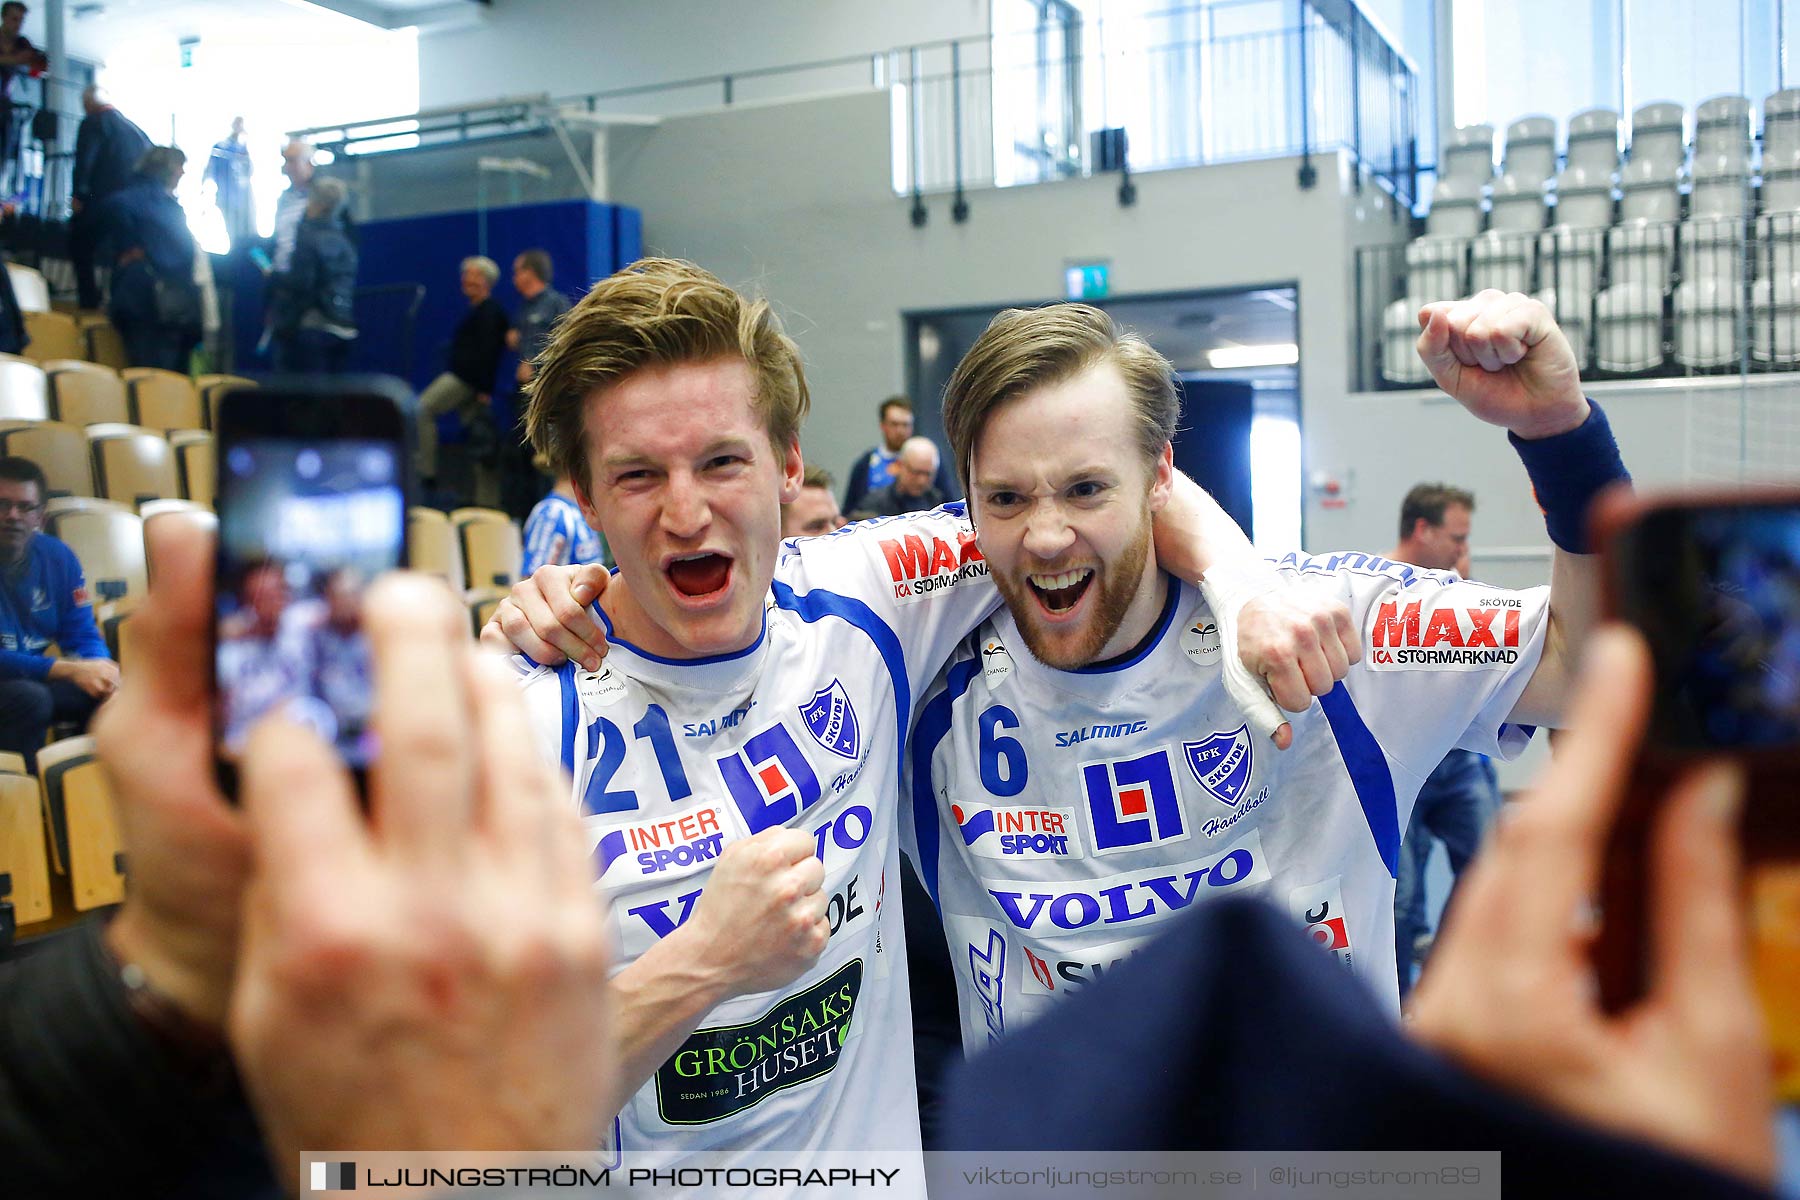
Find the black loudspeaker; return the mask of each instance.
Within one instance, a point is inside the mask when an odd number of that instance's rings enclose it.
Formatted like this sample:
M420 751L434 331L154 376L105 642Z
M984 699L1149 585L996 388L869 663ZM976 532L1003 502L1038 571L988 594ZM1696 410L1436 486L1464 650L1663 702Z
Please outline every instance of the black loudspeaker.
M47 109L38 109L31 118L31 134L34 139L47 145L57 141L59 125L57 112Z
M1127 130L1121 126L1094 130L1091 135L1091 148L1092 170L1097 173L1118 171L1124 169L1127 158Z

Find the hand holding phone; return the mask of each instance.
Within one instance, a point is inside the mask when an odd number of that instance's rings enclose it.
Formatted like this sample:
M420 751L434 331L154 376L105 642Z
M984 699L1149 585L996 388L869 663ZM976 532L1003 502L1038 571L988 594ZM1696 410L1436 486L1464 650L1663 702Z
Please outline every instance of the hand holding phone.
M1800 1099L1800 865L1800 626L1800 489L1764 489L1654 497L1614 496L1600 504L1594 522L1605 559L1606 600L1611 614L1637 628L1650 647L1655 683L1648 738L1636 757L1629 793L1609 841L1600 887L1601 925L1593 953L1604 1005L1619 1012L1643 997L1653 962L1648 931L1658 918L1651 832L1668 798L1670 783L1709 759L1734 759L1746 773L1748 791L1740 827L1741 857L1747 863L1757 978L1781 1073L1776 1085L1785 1099Z

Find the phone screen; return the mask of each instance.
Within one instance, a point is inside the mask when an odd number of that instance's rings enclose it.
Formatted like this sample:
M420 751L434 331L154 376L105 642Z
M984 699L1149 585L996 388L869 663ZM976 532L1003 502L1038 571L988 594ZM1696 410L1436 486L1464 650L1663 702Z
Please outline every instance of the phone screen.
M275 712L314 728L353 767L366 767L375 753L370 722L373 683L361 615L363 592L376 576L403 564L405 497L398 443L390 440L244 437L226 445L220 472L218 506L220 519L216 606L217 753L225 762L236 762L256 721Z
M1666 747L1691 749L1776 748L1800 745L1800 507L1747 504L1665 509L1650 513L1625 537L1623 564L1627 573L1620 613L1643 631L1652 647L1658 683L1654 734Z

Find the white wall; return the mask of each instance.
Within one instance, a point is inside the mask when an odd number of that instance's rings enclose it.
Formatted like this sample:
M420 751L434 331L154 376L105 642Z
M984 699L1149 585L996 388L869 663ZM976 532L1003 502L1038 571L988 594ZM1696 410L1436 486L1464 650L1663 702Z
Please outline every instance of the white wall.
M759 0L729 4L710 0L508 0L485 10L473 26L420 36L421 104L427 107L541 92L561 96L835 58L937 40L988 33L989 0ZM754 95L753 85L746 84L743 94Z
M930 198L928 226L916 230L888 185L889 115L886 96L869 93L671 119L652 131L615 131L610 186L615 199L644 211L646 249L695 259L733 283L760 290L776 303L805 353L816 405L804 438L808 456L838 472L874 438L873 404L903 384L903 314L915 311L1059 299L1065 259L1110 259L1114 296L1199 288L1298 283L1303 421L1309 445L1328 445L1341 421L1349 349L1347 264L1352 240L1397 236L1377 189L1365 189L1360 206L1343 192L1337 159L1319 159L1321 184L1309 192L1296 187L1297 161L1279 160L1140 175L1136 207L1118 207L1115 176L971 193L969 222L953 224L948 197Z

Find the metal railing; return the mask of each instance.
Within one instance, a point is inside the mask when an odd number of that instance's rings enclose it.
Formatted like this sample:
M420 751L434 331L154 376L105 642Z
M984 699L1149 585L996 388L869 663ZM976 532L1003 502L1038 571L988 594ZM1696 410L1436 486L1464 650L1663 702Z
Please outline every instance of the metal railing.
M1631 221L1600 228L1555 227L1522 231L1488 231L1472 237L1422 237L1403 245L1360 248L1355 257L1356 346L1353 391L1419 387L1432 383L1414 351L1419 306L1437 300L1460 298L1488 288L1533 294L1548 304L1575 351L1584 379L1647 378L1800 371L1800 210L1759 215L1703 214L1665 222Z
M1269 157L1302 156L1301 186L1316 181L1311 155L1343 148L1410 207L1416 190L1417 83L1413 67L1348 0L1305 0L1277 5L1259 0L1169 9L1125 22L1087 21L1061 57L1007 55L1002 39L969 39L895 52L896 145L906 148L905 163L896 165L896 191L915 194L1037 182L1116 170L1145 171Z
M1113 170L1142 171L1280 156L1303 156L1302 187L1317 180L1310 156L1348 148L1365 174L1378 179L1409 208L1416 194L1417 77L1413 67L1350 0L1219 0L1115 20L1069 18L1024 30L913 45L886 51L560 97L526 96L297 132L339 152L364 154L546 132L578 115L641 121L741 104L854 91L887 91L892 98L895 192L914 195L1043 182Z

